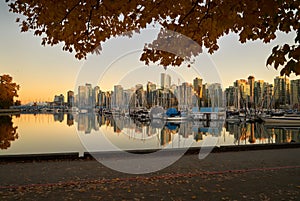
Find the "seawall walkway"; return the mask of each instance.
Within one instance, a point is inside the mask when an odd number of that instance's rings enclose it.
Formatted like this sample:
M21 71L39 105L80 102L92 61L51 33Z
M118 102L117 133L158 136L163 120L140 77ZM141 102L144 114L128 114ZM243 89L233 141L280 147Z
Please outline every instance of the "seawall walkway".
M237 152L218 152L209 154L205 159L199 160L197 154L189 154L182 157L176 162L170 166L157 172L142 175L128 174L112 170L95 160L86 158L73 160L64 159L56 160L43 160L39 161L31 160L10 162L0 161L0 200L300 200L300 148L287 149L258 150Z

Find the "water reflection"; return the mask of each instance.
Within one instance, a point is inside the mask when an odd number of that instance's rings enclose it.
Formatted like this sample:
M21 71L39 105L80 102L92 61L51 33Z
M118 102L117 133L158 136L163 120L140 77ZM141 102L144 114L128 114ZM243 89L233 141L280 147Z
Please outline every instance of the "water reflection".
M222 134L223 122L221 121L208 122L193 121L171 122L166 122L162 120L158 119L151 121L145 121L145 122L136 120L129 117L119 116L102 116L89 113L84 114L75 114L74 119L77 124L77 131L87 134L91 134L92 130L97 131L103 126L112 128L114 133L121 133L127 135L132 139L139 139L144 140L153 136L157 136L161 146L164 146L169 143L174 139L174 135L179 135L182 139L186 139L191 138L196 142L203 140L203 135L211 135L214 137L218 137ZM67 122L69 122L69 118L73 118L69 114Z
M54 121L56 121L63 122L64 120L64 113L54 113L53 115L54 117Z
M5 115L0 115L0 149L7 149L11 146L11 142L17 139L18 139L17 126L13 127L12 117Z
M235 140L234 143L238 145L243 144L249 144L257 143L255 144L276 143L283 143L300 142L300 127L268 127L266 126L262 123L242 123L240 124L226 124L226 129L230 134L234 135Z
M289 128L285 127L281 128L282 127L273 128L267 127L262 123L254 123L226 124L222 121L194 121L172 122L167 122L157 119L151 121L141 122L128 117L118 116L101 116L90 113L85 114L75 114L75 117L71 114L67 114L68 122L74 121L77 122L77 130L83 132L86 134L90 134L92 130L99 131L100 126L112 127L114 133L121 133L129 135L129 137L137 139L145 139L155 135L159 135L160 143L162 146L171 142L174 134L176 134L183 138L188 138L192 136L195 142L203 141L204 136L221 137L226 132L233 136L234 140L232 144L236 145L249 144L281 143L300 142L300 129L297 127Z
M100 124L101 126L99 119L99 115L96 115L92 113L88 113L86 114L79 114L75 116L75 121L78 123L77 126L78 131L83 131L87 134L90 134L92 130L98 131L99 129ZM71 116L67 116L70 118L71 118Z
M72 126L74 123L74 119L73 115L68 113L67 116L67 124L68 126Z
M82 153L87 150L100 151L110 151L106 143L105 139L107 139L113 144L122 150L145 149L180 148L192 146L200 147L204 145L205 140L210 138L217 139L219 146L253 144L264 144L300 142L300 131L299 127L267 127L263 124L256 123L226 124L222 121L192 121L172 122L156 119L152 121L140 121L124 116L103 116L92 113L76 113L72 114L60 113L55 114L23 114L18 118L15 116L0 116L0 144L1 154L42 153L55 153L80 151ZM93 145L92 149L82 146L87 144ZM18 138L18 132L22 137Z

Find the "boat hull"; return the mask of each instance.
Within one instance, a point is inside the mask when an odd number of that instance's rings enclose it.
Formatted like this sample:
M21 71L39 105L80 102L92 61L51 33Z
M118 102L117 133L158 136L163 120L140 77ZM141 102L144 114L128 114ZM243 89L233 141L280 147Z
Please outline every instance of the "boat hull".
M296 126L300 126L300 117L271 117L269 118L263 118L264 124L267 125L276 125L274 126L281 125L291 126L290 125Z

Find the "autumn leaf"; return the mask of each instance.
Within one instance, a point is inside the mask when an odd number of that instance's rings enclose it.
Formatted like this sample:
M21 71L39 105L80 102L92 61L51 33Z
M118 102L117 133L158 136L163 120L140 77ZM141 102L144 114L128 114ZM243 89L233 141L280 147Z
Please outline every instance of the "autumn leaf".
M232 32L238 34L241 43L245 43L250 40L262 40L265 44L275 39L279 31L288 32L296 31L295 46L286 44L282 47L276 46L265 64L272 65L275 69L285 68L282 72L288 75L292 72L298 72L300 32L299 21L299 13L300 1L290 0L275 1L271 0L265 0L261 2L253 1L233 1L229 0L191 1L172 0L156 1L152 0L146 1L88 1L74 0L53 2L45 0L6 0L10 11L23 15L22 20L16 19L21 28L21 33L33 30L33 34L37 36L43 36L41 44L50 46L62 43L64 51L68 51L74 54L76 59L82 59L91 53L100 54L102 50L100 45L112 37L121 36L131 37L134 33L138 33L150 25L157 24L161 26L161 31L151 43L146 45L140 59L148 66L150 62L157 63L163 66L180 66L184 60L191 63L191 58L200 54L202 50L192 45L183 44L183 36L187 37L212 54L219 49L217 41L222 37ZM176 44L171 42L170 35L166 34L169 30L177 34ZM285 58L290 55L297 64L294 68L290 68L289 59ZM170 52L160 51L161 49L167 50Z

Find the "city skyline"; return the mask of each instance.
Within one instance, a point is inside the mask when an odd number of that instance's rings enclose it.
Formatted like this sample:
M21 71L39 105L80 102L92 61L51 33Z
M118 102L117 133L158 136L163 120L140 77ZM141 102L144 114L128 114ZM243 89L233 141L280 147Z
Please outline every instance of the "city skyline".
M96 107L112 109L125 110L129 108L140 107L146 107L161 106L165 108L176 107L181 110L189 110L195 107L223 107L239 109L246 108L272 108L287 107L298 108L300 97L300 79L290 80L286 77L278 76L274 77L274 82L270 83L260 80L255 79L254 75L249 75L248 78L244 78L236 79L230 87L222 88L220 83L206 83L199 77L195 77L192 81L175 84L170 85L172 77L166 73L162 73L160 77L161 86L154 82L149 81L145 84L137 83L129 88L126 88L121 85L114 85L114 89L107 91L101 90L101 86L94 86L88 83L84 85L78 86L78 91L67 91L67 102L64 101L64 95L55 95L53 103L57 105L66 105L70 108L74 106L81 108L92 108Z
M8 5L4 2L0 3L1 14L0 23L2 27L0 41L2 45L0 51L1 55L0 70L0 74L7 74L11 75L16 83L20 84L19 99L24 104L31 102L52 101L54 94L59 94L77 88L77 84L89 83L89 80L79 80L77 79L83 68L94 61L98 62L95 68L102 72L108 68L111 64L115 65L115 69L121 69L115 74L120 74L118 82L121 82L124 77L124 72L128 74L128 79L137 82L142 79L146 82L149 74L153 77L164 71L163 67L158 67L159 71L155 69L155 65L148 67L139 61L140 54L129 54L120 62L113 62L119 59L131 50L143 49L144 43L152 41L153 35L147 33L141 36L135 34L132 39L121 37L107 41L99 58L102 59L99 67L99 60L96 60L97 55L89 55L87 60L83 60L79 61L74 58L74 54L61 51L62 45L41 47L41 38L32 35L34 33L21 33L17 23L15 23L17 15L8 12ZM295 33L286 34L280 32L277 39L268 44L264 44L260 41L250 42L241 45L236 34L230 34L220 39L219 43L220 49L212 55L205 54L219 73L222 82L223 88L230 86L233 80L250 75L256 76L261 75L257 79L264 80L270 83L274 77L279 75L280 71L277 71L271 67L267 68L265 64L268 56L271 52L272 47L277 44L293 43ZM186 80L191 80L199 75L185 66L181 66L179 69L175 68L167 69L167 73L174 71L181 75ZM91 83L102 86L103 90L112 90L114 85L110 83L119 84L113 79L108 76L104 83ZM135 71L129 77L129 73L137 64L140 68L139 71ZM211 64L203 63L203 68L211 68ZM150 67L154 69L152 75L150 71ZM289 79L298 79L295 75ZM149 80L158 83L157 80ZM196 65L196 68L202 68ZM158 32L154 30L153 33ZM176 80L173 81L177 84Z
M178 87L184 85L191 85L193 89L193 93L201 98L206 86L206 87L218 85L223 92L233 87L241 87L249 96L249 102L254 102L255 89L259 85L267 85L276 88L276 84L281 88L277 90L271 91L272 95L278 99L287 100L286 96L291 96L288 100L293 99L295 103L299 98L293 94L294 91L294 94L298 93L297 88L300 83L300 78L292 79L288 77L282 76L277 76L273 78L273 82L269 83L264 80L258 79L257 80L255 76L251 75L245 78L239 78L232 81L232 84L226 87L222 87L221 83L207 83L200 77L196 77L192 80L186 80L177 84L174 83L172 78L169 74L165 73L161 73L159 82L158 83L151 81L149 80L144 83L137 83L127 88L120 84L117 84L111 87L111 90L104 90L98 85L94 86L90 83L86 83L83 85L79 85L77 89L76 88L74 92L71 88L65 92L53 94L50 101L40 101L40 103L52 102L74 102L74 99L68 100L71 97L79 96L84 86L89 88L88 93L92 97L92 90L96 89L100 92L112 94L118 90L120 90L125 93L129 91L132 92L141 88L144 92L148 92L148 88L151 88L151 90L169 90L174 91L174 87ZM166 77L170 84L165 85L164 81ZM285 90L284 88L286 84L281 82L287 82L287 87ZM93 96L97 98L98 94L95 94ZM278 92L284 90L289 92ZM92 103L84 103L88 105ZM66 101L64 95L67 97Z

